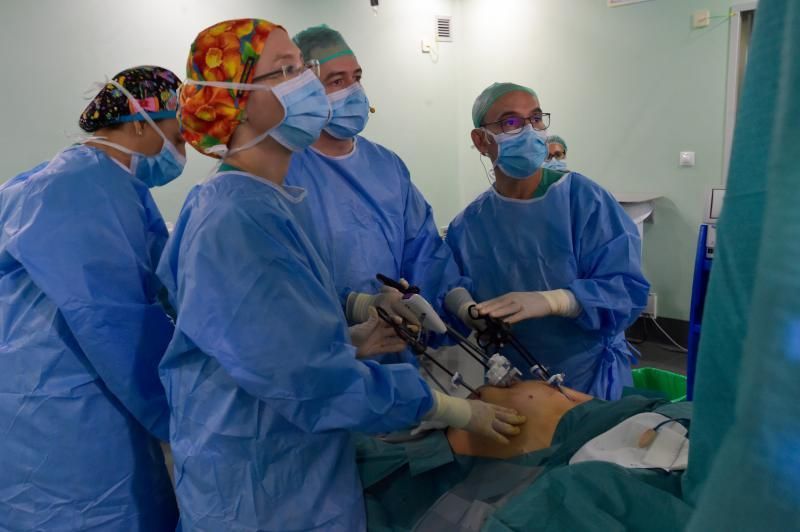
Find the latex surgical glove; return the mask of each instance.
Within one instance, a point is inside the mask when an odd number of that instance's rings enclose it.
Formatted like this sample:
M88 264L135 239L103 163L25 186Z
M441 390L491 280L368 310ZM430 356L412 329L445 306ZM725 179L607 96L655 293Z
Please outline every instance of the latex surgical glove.
M369 308L369 319L363 323L350 327L349 330L352 344L357 348L356 356L360 359L366 358L381 354L402 352L407 346L405 341L399 337L393 327L380 318L374 308Z
M407 323L418 327L420 325L419 320L402 302L403 294L396 289L387 286L383 286L378 294L370 294L354 292L349 294L346 304L346 317L352 323L363 323L369 319L369 307L381 307L393 317L398 316ZM408 285L406 281L401 279L401 283Z
M485 328L485 320L478 318L473 318L470 312L470 308L478 306L470 294L464 287L456 287L447 294L444 301L444 305L447 311L456 316L467 326L471 329L480 332Z
M572 292L564 289L559 290L532 292L511 292L490 300L485 301L477 305L477 311L482 315L487 315L491 317L501 319L507 323L512 324L529 319L540 318L553 315L568 317L575 317L579 315L582 309Z
M434 390L434 407L425 417L425 421L440 422L452 427L461 429L490 438L499 443L505 444L509 443L508 437L520 434L519 426L527 420L515 410L474 399L463 399L446 395Z

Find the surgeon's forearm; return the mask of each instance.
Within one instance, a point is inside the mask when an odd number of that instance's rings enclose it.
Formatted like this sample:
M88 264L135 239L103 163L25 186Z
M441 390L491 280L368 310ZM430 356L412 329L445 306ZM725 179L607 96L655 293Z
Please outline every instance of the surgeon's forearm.
M641 311L646 307L649 288L649 284L643 279L638 279L634 276L624 275L617 275L606 279L577 279L570 284L569 290L573 292L583 308L583 312L576 318L580 327L585 329L602 331L606 334L617 334L623 331L635 321Z
M368 433L382 433L405 429L420 422L425 414L433 410L434 402L432 390L421 378L418 369L408 364L380 364L371 360L357 361L351 354L354 371L330 370L333 368L322 368L308 380L319 383L330 379L323 376L330 373L341 377L341 382L329 384L326 395L313 396L302 389L288 392L304 399L292 400L270 399L268 403L294 424L303 430L313 433L342 429Z

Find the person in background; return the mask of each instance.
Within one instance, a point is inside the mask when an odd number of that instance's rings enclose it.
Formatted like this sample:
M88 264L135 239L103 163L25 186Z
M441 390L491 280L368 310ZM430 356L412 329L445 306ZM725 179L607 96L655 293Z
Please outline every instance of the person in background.
M557 135L551 135L546 138L546 143L548 151L545 161L542 166L552 170L567 171L567 164L566 160L567 154L567 146L563 138Z
M313 229L330 248L328 265L349 322L358 323L367 319L369 306L378 306L411 322L417 321L400 302L401 292L381 287L375 275L381 273L395 279L403 278L420 289L423 296L441 313L445 297L455 289L455 294L470 302L468 281L460 275L451 253L440 237L430 205L412 182L406 165L394 152L360 135L369 120L370 106L365 90L361 83L363 70L355 54L338 31L322 25L309 28L295 35L294 40L306 59L319 61L320 78L331 104L332 116L319 138L313 145L294 156L286 180L287 184L304 187L308 192L308 201L311 206ZM413 355L407 351L398 355L386 355L379 358L382 362L414 361Z
M478 312L514 324L514 331L523 344L554 373L565 373L567 386L603 399L619 399L623 387L632 384L631 365L635 361L623 333L646 306L649 284L641 272L640 257L641 242L635 224L606 190L582 175L541 168L548 152L545 134L550 118L543 110L534 90L512 83L494 83L483 91L474 102L472 141L481 154L491 158L497 181L452 221L446 237L463 274L473 279ZM506 354L521 369L526 367L513 351Z
M62 151L45 164L17 176L0 187L0 530L35 530L174 531L177 523L177 506L159 443L168 439L169 411L156 368L172 336L173 325L158 301L160 285L154 272L168 233L148 188L165 184L181 175L186 151L176 119L178 77L165 68L146 66L120 71L99 92L80 116L80 128L91 136Z
M260 18L225 21L200 32L191 47L179 114L184 137L201 153L223 159L217 173L190 191L157 270L177 311L175 335L159 369L171 409L171 441L183 531L268 530L365 530L365 509L350 431L387 432L411 426L423 418L485 434L501 442L518 433L524 419L511 409L450 397L431 391L412 365L359 360L366 344L354 345L333 280L315 245L303 229L308 210L305 190L283 184L292 156L315 142L328 121L331 108L313 62L307 64L283 28Z

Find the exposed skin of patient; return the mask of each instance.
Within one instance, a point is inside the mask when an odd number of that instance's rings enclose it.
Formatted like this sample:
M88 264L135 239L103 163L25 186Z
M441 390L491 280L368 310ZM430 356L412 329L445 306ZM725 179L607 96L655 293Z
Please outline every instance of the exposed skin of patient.
M527 418L526 422L520 426L521 433L510 438L510 443L504 445L488 438L458 429L449 429L446 434L451 447L456 454L491 458L506 459L549 447L558 424L564 414L581 403L589 401L594 397L567 388L563 388L572 401L566 397L558 390L541 381L522 381L508 388L482 387L479 391L481 399L490 403L515 409Z

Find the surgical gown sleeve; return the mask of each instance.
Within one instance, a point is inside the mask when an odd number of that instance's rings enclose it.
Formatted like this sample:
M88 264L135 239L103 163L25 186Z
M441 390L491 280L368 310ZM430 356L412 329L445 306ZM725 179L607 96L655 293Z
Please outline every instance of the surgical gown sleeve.
M316 432L334 429L352 429L367 432L391 431L415 424L432 406L431 392L411 365L403 364L382 366L372 361L363 362L356 360L354 347L350 345L344 316L331 280L327 289L324 282L328 274L305 235L298 227L276 213L256 215L229 200L219 203L192 227L188 225L177 266L180 277L178 295L179 316L177 326L200 350L215 358L239 386L304 431Z
M573 237L578 265L577 278L566 287L573 292L583 310L577 319L579 326L589 330L598 330L608 334L619 334L632 324L646 306L649 289L649 284L641 272L641 241L636 226L611 195L582 176L575 175L575 179L585 184L576 188L571 206L573 221Z
M157 367L172 335L173 325L156 299L158 283L154 274L154 258L142 198L133 187L129 176L108 176L107 171L123 171L108 163L63 175L46 187L31 191L24 201L19 226L5 228L13 232L8 248L41 290L54 301L91 368L97 373L108 390L144 427L161 440L167 440L169 415L164 391L159 380Z
M419 190L409 180L407 194L405 201L405 215L404 226L405 240L403 249L401 273L403 277L420 287L422 293L440 314L444 312L443 303L448 292L459 285L471 290L469 280L461 275L449 247L440 236L434 220L433 211ZM404 174L408 176L408 171L404 164L400 161Z

